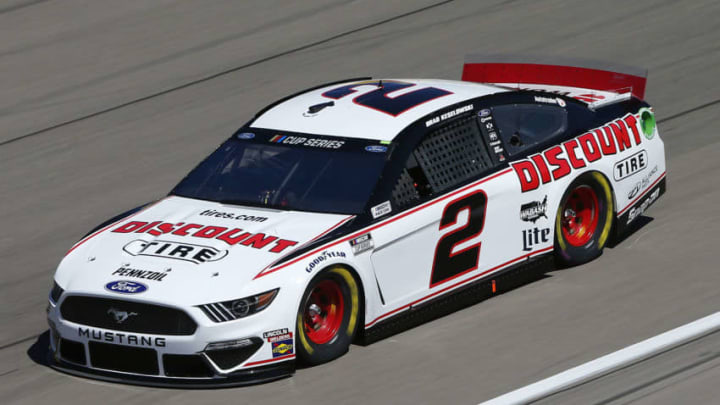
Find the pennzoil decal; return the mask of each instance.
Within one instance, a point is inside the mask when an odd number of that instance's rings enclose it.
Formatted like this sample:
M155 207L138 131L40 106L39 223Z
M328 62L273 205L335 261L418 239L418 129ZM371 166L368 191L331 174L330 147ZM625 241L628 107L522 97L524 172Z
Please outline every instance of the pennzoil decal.
M116 276L145 279L156 281L161 281L170 273L137 269L123 266L113 272L112 275Z

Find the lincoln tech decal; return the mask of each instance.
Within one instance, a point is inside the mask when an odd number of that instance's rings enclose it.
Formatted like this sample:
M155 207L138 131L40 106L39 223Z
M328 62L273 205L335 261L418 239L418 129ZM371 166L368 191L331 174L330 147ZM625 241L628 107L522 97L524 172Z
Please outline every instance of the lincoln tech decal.
M292 341L292 333L286 328L282 328L284 329L279 329L263 333L263 338L267 339L268 343L273 343L278 342L282 340L288 340Z
M541 182L545 184L569 175L573 170L583 168L605 156L610 156L633 147L641 144L641 137L637 125L637 120L634 115L629 114L624 117L616 120L599 128L589 131L575 138L548 149L541 153L513 163L512 166L520 181L522 192L528 192L539 188Z
M148 222L138 221L133 221L113 229L112 232L119 233L147 233L154 236L169 234L179 236L189 236L202 239L215 239L220 240L230 245L238 245L250 247L257 249L265 249L273 253L281 253L286 249L297 244L297 241L282 239L275 236L258 233L254 234L246 232L239 228L230 229L222 226L208 226L194 223L186 224L182 222L173 224L159 221ZM201 255L204 261L218 260L217 256L220 251L218 253ZM188 251L185 257L192 252ZM159 253L164 254L165 250ZM193 260L200 260L199 257Z

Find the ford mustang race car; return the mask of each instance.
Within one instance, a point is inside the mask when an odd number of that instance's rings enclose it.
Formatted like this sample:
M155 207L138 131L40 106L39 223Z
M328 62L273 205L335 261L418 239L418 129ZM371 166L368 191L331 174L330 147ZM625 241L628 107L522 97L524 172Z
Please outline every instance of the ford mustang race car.
M464 66L463 81L354 79L316 87L278 101L258 113L180 181L165 198L131 210L97 227L72 247L57 268L48 306L51 366L67 372L106 380L165 386L219 386L271 380L294 373L296 360L311 366L343 355L357 336L370 341L388 334L394 325L470 291L472 296L491 296L524 272L560 263L578 265L598 257L610 240L622 233L665 192L665 156L651 107L643 100L647 73L635 68L574 62L559 64L527 59L470 57Z

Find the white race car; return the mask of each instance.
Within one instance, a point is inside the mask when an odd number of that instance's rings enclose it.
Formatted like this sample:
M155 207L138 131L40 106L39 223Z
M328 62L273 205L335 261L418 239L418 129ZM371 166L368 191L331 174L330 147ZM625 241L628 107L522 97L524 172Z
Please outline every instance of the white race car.
M572 62L563 66L524 59L472 59L466 63L462 81L353 79L306 90L265 108L207 157L164 198L113 218L74 244L57 268L48 309L52 366L69 373L107 380L166 386L234 385L269 380L293 374L296 360L313 366L343 355L357 336L369 342L443 310L452 302L475 301L511 287L520 275L561 262L571 266L593 260L614 236L623 232L665 191L665 156L652 111L643 100L646 73L632 68Z

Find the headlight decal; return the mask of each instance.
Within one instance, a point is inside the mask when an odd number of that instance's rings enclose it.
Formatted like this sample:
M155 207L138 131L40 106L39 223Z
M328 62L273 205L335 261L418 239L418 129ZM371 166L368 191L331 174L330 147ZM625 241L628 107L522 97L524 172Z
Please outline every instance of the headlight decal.
M252 296L239 299L221 302L206 304L197 306L206 314L210 320L216 323L225 322L243 318L261 311L269 306L276 296L279 289L275 289L263 293Z

